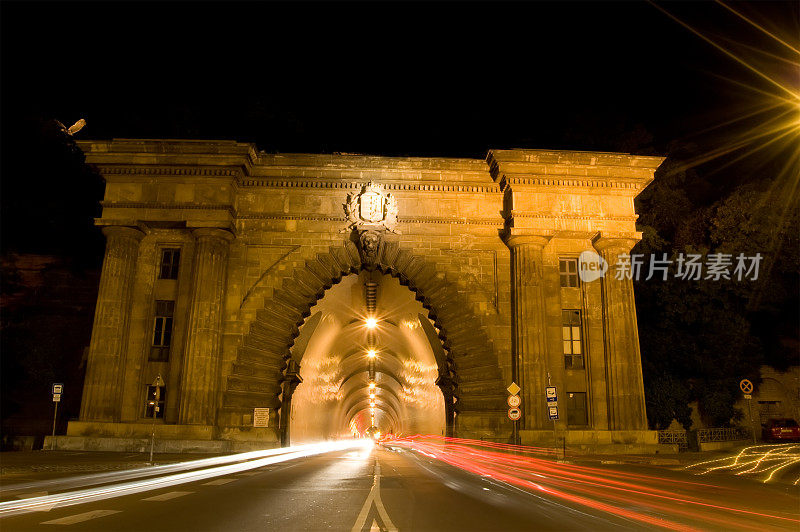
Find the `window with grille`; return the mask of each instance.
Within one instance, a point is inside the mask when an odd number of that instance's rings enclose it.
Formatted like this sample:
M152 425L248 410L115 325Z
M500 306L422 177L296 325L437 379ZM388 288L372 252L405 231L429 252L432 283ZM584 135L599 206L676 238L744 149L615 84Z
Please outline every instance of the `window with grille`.
M171 342L174 308L174 301L157 300L154 320L152 344L149 357L150 361L167 361L169 358L169 353Z
M145 407L145 417L149 418L153 418L154 412L155 408L155 418L163 418L164 412L166 390L166 386L155 386L149 385L147 387Z
M567 392L567 417L568 425L588 425L588 415L586 397L586 392Z
M180 260L180 249L169 248L161 250L161 264L160 268L159 279L177 279Z
M584 351L582 343L582 331L581 312L578 310L562 310L562 338L566 369L584 369L585 365L584 358Z
M577 259L559 259L559 264L560 286L563 287L578 287L578 280Z

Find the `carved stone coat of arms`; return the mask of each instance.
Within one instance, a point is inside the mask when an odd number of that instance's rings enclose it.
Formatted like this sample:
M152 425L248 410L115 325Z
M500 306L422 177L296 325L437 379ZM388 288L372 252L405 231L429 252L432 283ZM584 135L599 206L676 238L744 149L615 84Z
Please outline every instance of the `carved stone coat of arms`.
M361 192L349 194L344 207L348 220L348 225L346 229L357 229L364 225L366 229L383 228L393 233L400 234L396 228L398 211L397 200L392 194L384 192L381 186L370 182L362 187Z

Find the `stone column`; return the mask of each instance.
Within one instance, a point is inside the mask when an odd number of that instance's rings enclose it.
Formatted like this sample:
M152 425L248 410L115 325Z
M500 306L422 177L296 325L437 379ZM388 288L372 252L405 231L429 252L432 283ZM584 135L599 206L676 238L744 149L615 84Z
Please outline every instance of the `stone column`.
M86 421L119 421L121 408L120 393L126 352L134 282L140 242L144 234L136 228L117 226L106 226L102 230L107 240L105 256L100 281L82 399L80 419Z
M291 405L293 394L299 384L303 382L300 372L300 366L292 359L290 359L282 383L282 393L280 415L279 420L280 422L281 446L286 447L290 445L290 435L289 431L291 414Z
M594 246L610 267L602 280L603 318L606 359L606 376L609 418L609 430L647 430L641 359L632 280L627 278L617 279L615 266L619 255L629 253L638 240L638 236L612 237L602 234L594 239Z
M222 321L229 243L235 237L224 229L203 228L192 231L196 239L191 288L192 294L186 331L186 344L181 382L179 413L179 423L211 425L215 423L216 403L216 390L218 383L221 354Z
M512 314L513 324L512 347L512 377L522 389L523 422L521 428L529 430L539 430L549 428L544 394L547 381L547 352L545 310L542 250L549 240L548 237L528 235L513 235L506 238L506 243L511 250L512 280Z
M454 437L455 405L454 406L455 384L454 378L447 374L440 374L435 383L441 390L443 395L445 407L445 419L446 423L445 434L446 437Z

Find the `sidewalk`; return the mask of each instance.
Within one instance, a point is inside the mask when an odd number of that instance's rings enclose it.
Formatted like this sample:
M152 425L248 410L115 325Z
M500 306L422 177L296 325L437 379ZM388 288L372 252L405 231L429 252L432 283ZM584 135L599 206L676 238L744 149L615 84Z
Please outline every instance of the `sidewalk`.
M52 451L39 450L35 451L12 451L0 453L0 485L27 479L53 478L67 474L98 472L131 469L148 466L149 453L108 452L80 451ZM152 461L156 464L167 464L205 458L209 458L215 455L203 454L155 454Z

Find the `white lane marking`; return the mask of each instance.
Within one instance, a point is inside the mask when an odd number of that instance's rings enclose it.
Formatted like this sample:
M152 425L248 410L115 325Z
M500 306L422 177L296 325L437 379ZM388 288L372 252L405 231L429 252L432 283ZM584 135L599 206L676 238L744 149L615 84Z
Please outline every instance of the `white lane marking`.
M263 472L261 471L254 471L252 472L247 472L239 473L238 477L239 476L254 476L263 474Z
M47 525L70 525L118 513L121 511L113 510L95 510L93 511L87 512L66 517L44 522L40 524Z
M185 491L174 491L142 499L144 501L164 501L169 500L190 494L195 492Z
M376 456L373 480L373 485L360 511L351 532L361 532L366 524L367 517L372 506L374 504L387 532L397 532L397 529L389 517L380 497L380 465ZM371 532L378 523L373 521Z
M209 482L202 484L206 486L211 486L222 485L239 480L235 478L222 478L224 479L219 479Z
M382 532L379 525L375 519L374 518L372 524L370 528L370 532Z

